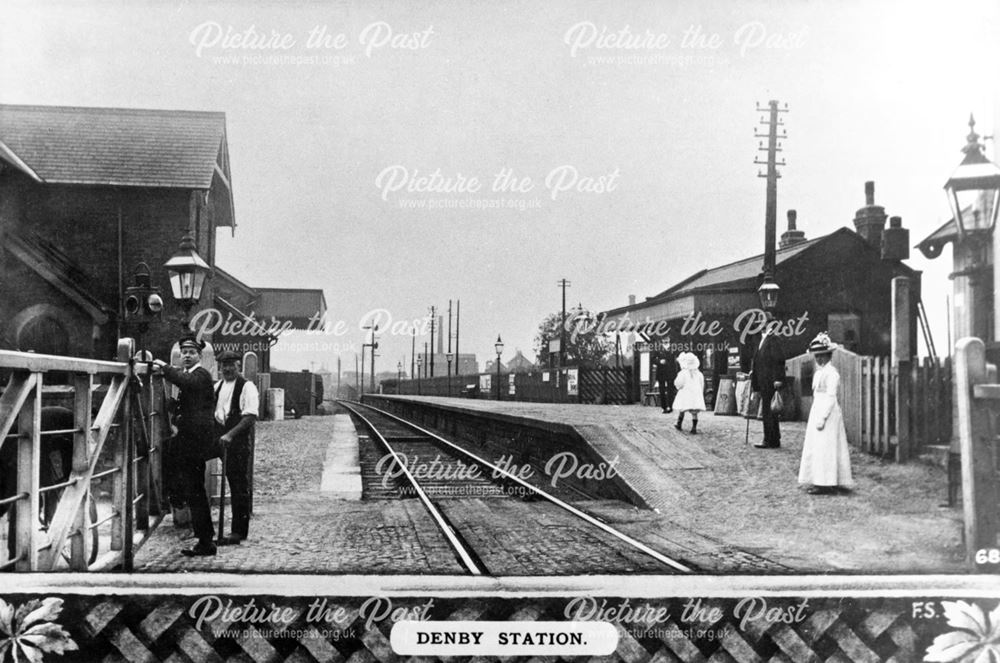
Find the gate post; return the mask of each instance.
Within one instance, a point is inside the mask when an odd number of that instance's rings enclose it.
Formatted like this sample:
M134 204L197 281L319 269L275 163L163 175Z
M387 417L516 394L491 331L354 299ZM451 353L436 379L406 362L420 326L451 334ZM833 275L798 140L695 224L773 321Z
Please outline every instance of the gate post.
M18 558L14 568L20 572L37 570L39 559L38 522L37 520L40 507L40 465L41 459L40 444L42 389L42 373L33 373L29 394L21 409L18 420L17 481L17 492L28 495L16 503L16 546Z
M1000 527L997 510L998 496L987 403L973 398L974 386L986 383L988 379L984 344L979 338L963 338L956 343L955 370L959 441L961 452L961 465L964 524L967 563L976 569L975 556L977 550L997 547L997 534Z

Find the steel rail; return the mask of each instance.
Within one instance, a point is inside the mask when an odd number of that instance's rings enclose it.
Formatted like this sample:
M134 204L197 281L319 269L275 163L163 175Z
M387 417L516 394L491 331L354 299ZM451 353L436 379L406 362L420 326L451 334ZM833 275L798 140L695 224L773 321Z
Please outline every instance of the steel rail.
M371 431L388 451L405 476L412 486L415 492L445 537L464 567L473 575L485 575L485 571L476 562L465 546L458 538L452 528L438 508L431 500L392 447L371 421L356 409L343 401L337 401L343 406L364 422Z
M437 440L451 449L471 459L478 464L493 471L493 476L503 475L512 481L528 489L557 506L661 562L682 572L693 573L693 569L653 549L639 541L584 512L488 461L426 429L393 414L367 404L357 404L381 414Z

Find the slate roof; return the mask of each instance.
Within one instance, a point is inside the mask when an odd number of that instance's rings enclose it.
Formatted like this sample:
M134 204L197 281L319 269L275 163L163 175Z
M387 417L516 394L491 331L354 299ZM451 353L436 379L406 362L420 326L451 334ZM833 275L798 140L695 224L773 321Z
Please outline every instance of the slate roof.
M663 291L640 302L630 305L618 307L605 312L609 316L642 309L654 304L694 294L715 291L731 291L745 289L750 283L754 289L763 269L763 253L748 258L698 272ZM846 235L864 243L859 234L843 226L832 233L776 250L775 259L776 266L796 259L808 250L837 236Z
M17 105L0 105L0 156L36 179L48 183L205 189L211 186L220 150L225 154L225 113L215 112Z

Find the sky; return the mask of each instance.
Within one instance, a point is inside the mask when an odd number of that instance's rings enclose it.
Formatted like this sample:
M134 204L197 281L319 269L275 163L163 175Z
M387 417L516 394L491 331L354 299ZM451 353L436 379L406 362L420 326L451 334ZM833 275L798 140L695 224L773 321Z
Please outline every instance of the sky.
M757 177L759 104L775 99L788 106L778 189L779 235L788 208L797 209L799 227L811 238L848 226L864 200L864 181L876 182L876 203L902 218L914 245L950 217L941 186L961 159L969 114L975 113L979 133L990 136L996 123L1000 12L995 2L782 1L770 2L677 1L425 2L13 2L0 7L0 103L13 103L225 111L237 228L220 230L217 264L252 286L323 288L330 323L343 322L341 334L295 334L278 342L271 364L285 369L352 367L372 314L381 322L379 369L410 365L410 323L461 299L461 350L489 360L497 334L505 340L505 362L518 348L530 357L538 322L560 307L559 279L568 279L567 303L601 311L655 294L696 271L763 252L765 181ZM939 346L944 339L950 253L930 262L913 249L909 265L924 272L924 299Z

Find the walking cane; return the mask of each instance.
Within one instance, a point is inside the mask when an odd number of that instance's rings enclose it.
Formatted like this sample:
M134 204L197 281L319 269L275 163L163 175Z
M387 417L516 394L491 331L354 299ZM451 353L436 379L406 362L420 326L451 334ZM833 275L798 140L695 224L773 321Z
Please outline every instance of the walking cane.
M220 488L219 519L217 541L217 545L224 545L227 540L224 535L226 482L227 447L223 446L221 452L220 459L221 465Z

